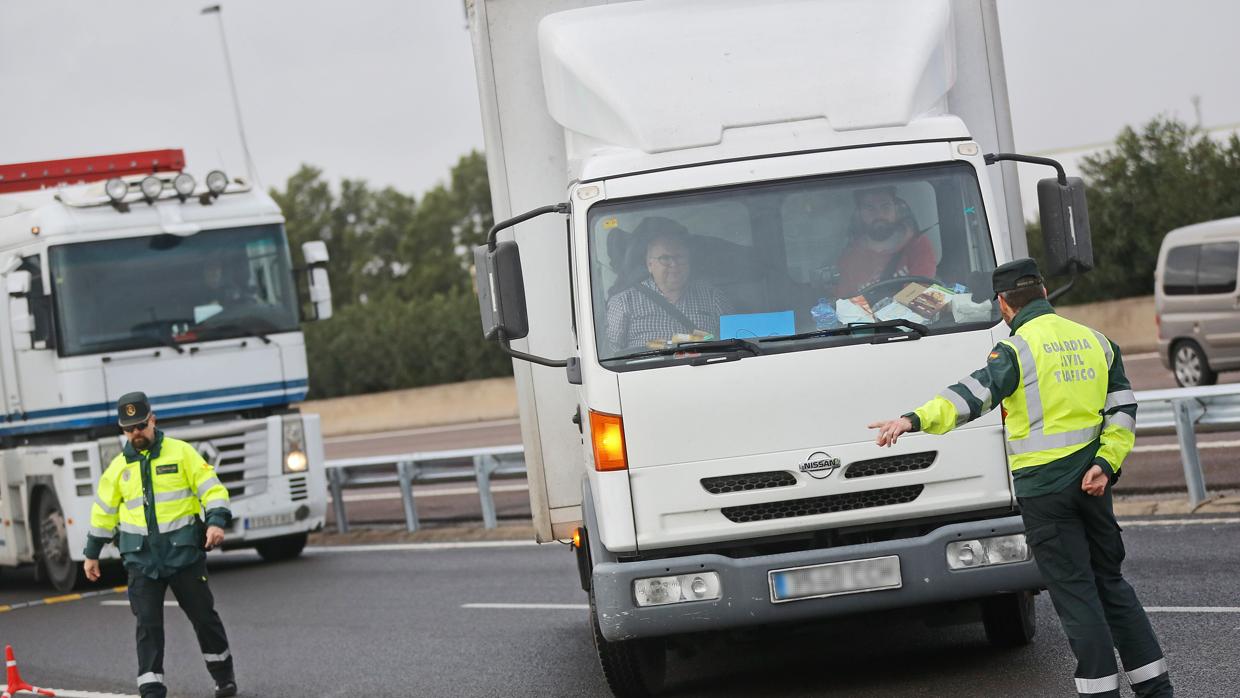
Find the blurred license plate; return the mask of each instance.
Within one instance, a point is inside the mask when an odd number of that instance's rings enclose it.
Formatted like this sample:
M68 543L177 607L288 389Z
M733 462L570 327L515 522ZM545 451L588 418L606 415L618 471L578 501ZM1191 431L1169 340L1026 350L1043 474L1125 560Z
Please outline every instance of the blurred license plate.
M902 587L899 556L887 556L878 558L830 563L768 572L772 602L779 603L798 600L897 588Z
M294 512L286 512L288 513L248 517L244 519L244 528L247 530L292 524L295 520Z

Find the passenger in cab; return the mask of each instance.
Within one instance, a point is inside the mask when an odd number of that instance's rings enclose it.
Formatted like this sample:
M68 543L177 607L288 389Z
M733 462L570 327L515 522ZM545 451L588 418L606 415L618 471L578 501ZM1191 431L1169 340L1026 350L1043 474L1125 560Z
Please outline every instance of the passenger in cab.
M648 277L611 297L607 305L607 341L613 353L665 346L669 341L678 342L718 338L720 316L733 312L732 304L722 292L709 284L692 279L692 263L688 232L682 225L668 218L650 217L640 223L633 233L639 238L647 238L645 261Z
M856 209L850 243L835 264L839 274L835 288L835 295L842 298L852 297L870 285L888 279L910 275L934 278L936 270L936 255L931 241L921 233L908 205L896 195L894 187L886 186L859 190L855 193Z

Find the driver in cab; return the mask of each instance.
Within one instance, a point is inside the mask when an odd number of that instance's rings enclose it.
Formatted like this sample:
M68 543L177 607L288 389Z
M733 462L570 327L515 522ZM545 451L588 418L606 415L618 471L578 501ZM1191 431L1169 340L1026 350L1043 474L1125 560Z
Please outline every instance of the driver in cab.
M885 186L859 190L855 193L856 209L850 242L837 261L838 277L834 288L836 297L849 298L878 282L904 276L934 277L937 265L934 248L930 240L922 235L907 204L897 196L894 187Z

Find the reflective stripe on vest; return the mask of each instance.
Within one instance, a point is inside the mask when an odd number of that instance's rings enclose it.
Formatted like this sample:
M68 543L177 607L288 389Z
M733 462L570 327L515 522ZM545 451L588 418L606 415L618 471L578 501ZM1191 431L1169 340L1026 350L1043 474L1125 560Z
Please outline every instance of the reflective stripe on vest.
M1003 401L1007 414L1005 425L1010 466L1014 470L1042 465L1068 455L1098 438L1104 426L1102 411L1108 397L1106 393L1109 367L1114 358L1109 342L1098 332L1056 315L1048 314L1030 320L1005 342L1015 351L1020 369L1020 382L1015 391ZM1114 416L1109 422L1125 427L1132 420ZM1112 395L1116 401L1127 400L1123 390Z

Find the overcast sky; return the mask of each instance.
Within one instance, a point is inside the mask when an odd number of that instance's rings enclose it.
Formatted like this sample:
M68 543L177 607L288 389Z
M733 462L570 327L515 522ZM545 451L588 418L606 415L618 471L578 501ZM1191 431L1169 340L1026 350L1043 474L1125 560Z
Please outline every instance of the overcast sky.
M361 178L418 195L444 178L460 154L483 146L471 49L462 0L224 0L224 20L251 150L264 184L279 186L303 161L322 167L330 178ZM0 0L0 163L167 147L184 147L190 171L200 175L217 166L238 174L244 169L214 16L198 15L207 0ZM1131 2L1120 0L998 0L1016 142L1022 152L1045 152L1110 141L1122 125L1142 123L1162 112L1195 122L1191 96L1199 95L1205 126L1240 122L1240 100L1235 66L1240 65L1240 3L1218 0Z

